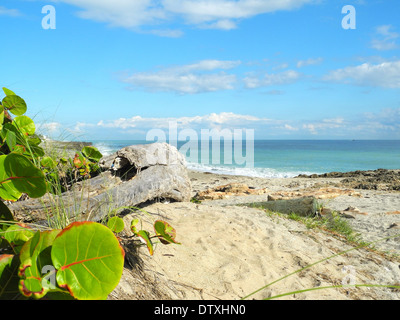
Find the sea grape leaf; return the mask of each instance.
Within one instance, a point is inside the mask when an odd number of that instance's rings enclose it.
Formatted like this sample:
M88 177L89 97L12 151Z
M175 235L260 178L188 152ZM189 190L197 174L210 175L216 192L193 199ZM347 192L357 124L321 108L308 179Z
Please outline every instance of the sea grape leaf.
M27 110L27 106L24 100L20 97L16 95L7 95L7 96L3 98L2 103L5 109L9 110L11 113L17 116L23 115L26 111Z
M36 129L33 120L26 116L17 116L13 121L13 123L22 134L27 135L32 135L34 134Z
M20 294L18 288L19 277L17 276L17 272L19 264L19 257L15 255L5 254L0 255L0 300L13 300L17 298Z
M8 95L16 95L13 91L4 87L2 88L5 94Z
M86 161L80 154L76 153L73 160L73 165L78 169L80 168L86 164Z
M176 231L170 224L166 222L161 220L157 220L154 224L154 229L157 235L162 243L166 244L170 243L181 244L175 240L176 235Z
M108 220L107 225L114 233L120 233L124 228L124 223L123 219L117 216L114 216Z
M11 212L7 206L1 201L0 202L0 231L2 226L2 221L14 221L13 216Z
M48 169L52 169L56 167L57 165L56 161L55 161L50 157L46 156L40 161L40 165L45 168Z
M73 161L73 165L78 169L81 176L85 176L85 175L89 174L89 167L87 161L88 160L84 158L83 155L76 153L74 158Z
M60 232L53 243L51 254L53 264L57 270L56 278L59 286L68 290L73 297L77 299L106 299L108 295L118 284L122 274L124 261L124 252L117 239L109 228L98 223L86 221L87 222L74 222Z
M6 136L6 140L7 146L8 146L10 150L14 150L14 149L16 145L17 138L15 133L12 131L7 130Z
M149 232L148 232L144 230L140 230L136 235L140 238L143 243L146 244L147 247L150 254L151 255L153 255L154 251L152 241L151 241Z
M37 134L32 134L27 137L29 145L32 147L33 146L38 146L42 141L39 136L35 135Z
M46 154L45 153L42 147L35 145L31 145L30 142L30 137L28 137L28 141L30 148L31 152L37 157L42 157ZM30 153L26 153L23 155L30 157Z
M82 150L82 154L91 161L96 162L98 162L102 157L102 155L100 151L98 151L98 149L92 146L85 146Z
M21 192L27 193L29 197L34 198L38 198L42 196L46 193L47 187L45 177L43 172L38 168L33 165L25 156L11 153L5 157L3 165L5 173L8 177L6 180L6 182L10 183L15 189ZM0 176L0 185L2 180ZM1 162L0 165L1 168Z
M25 243L30 240L33 236L35 232L30 228L26 225L22 223L18 223L20 224L14 224L7 228L4 233L4 239L8 241L8 242L12 247L15 253L19 253Z
M0 200L0 249L6 248L8 246L8 242L4 240L5 231L10 225L14 221L13 216L11 212L5 204Z
M4 162L7 156L8 155L1 155L0 158L0 197L4 199L5 200L13 201L17 201L20 197L22 193L14 187L11 180L9 180L9 176L7 176L4 165Z
M2 130L4 119L4 108L0 103L0 130Z
M132 232L136 235L137 235L138 231L136 227L136 226L139 222L139 219L134 219L131 222L131 224L130 228Z
M22 155L26 152L26 148L22 145L15 145L15 146L12 152L18 154Z
M20 252L20 265L18 274L21 279L19 283L19 291L26 297L32 297L39 299L46 295L49 290L56 289L56 283L52 283L45 279L46 273L49 266L56 270L52 266L51 253L51 249L54 239L62 230L56 230L44 231L37 231L31 239L24 244Z

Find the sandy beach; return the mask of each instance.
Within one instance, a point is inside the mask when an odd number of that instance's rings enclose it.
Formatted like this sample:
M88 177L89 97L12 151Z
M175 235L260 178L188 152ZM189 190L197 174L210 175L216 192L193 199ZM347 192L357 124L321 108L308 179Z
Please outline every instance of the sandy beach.
M228 184L245 184L252 190L262 190L262 194L227 195L215 200L204 200L197 202L154 203L143 208L152 215L152 220L162 218L175 227L180 245L157 245L154 256L149 256L146 247L139 248L139 255L131 255L127 251L127 259L132 258L131 266L126 268L120 283L109 299L240 299L265 286L300 269L322 261L273 284L253 295L248 299L263 299L286 293L312 288L335 286L340 287L292 294L279 298L295 300L308 299L333 300L361 299L366 300L400 300L400 290L395 288L357 287L353 285L400 285L400 193L392 187L395 182L391 177L386 184L382 183L369 187L364 184L364 189L352 188L348 177L310 177L275 179L256 178L189 171L193 197L204 191ZM269 214L262 210L237 204L267 201L272 197L314 193L319 197L318 201L327 208L343 213L343 217L361 237L363 241L370 242L389 237L393 238L375 243L375 250L360 248L341 255L337 254L355 247L341 237L318 228L310 229L303 223L289 219L283 215ZM131 214L124 217L127 223L134 218Z

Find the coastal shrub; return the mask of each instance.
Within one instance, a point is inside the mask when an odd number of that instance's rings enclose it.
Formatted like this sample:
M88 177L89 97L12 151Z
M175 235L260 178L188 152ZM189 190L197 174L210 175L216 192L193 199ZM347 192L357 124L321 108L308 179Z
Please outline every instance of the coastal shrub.
M94 147L88 146L76 153L73 159L57 159L47 156L40 146L41 140L35 133L35 125L32 119L24 115L27 110L27 105L23 99L7 88L2 88L6 96L0 103L0 299L105 299L118 284L122 275L125 252L117 236L124 228L123 220L116 216L108 220L108 226L92 221L74 222L59 228L48 228L17 222L3 200L17 201L23 193L32 198L40 198L48 192L59 195L68 189L68 185L100 173L98 163L103 155ZM157 220L154 224L155 236L144 230L136 230L134 224L130 225L134 235L147 245L149 252L153 255L153 244L152 239L157 238L164 244L174 243L179 244L175 239L176 231L165 221Z
M41 140L35 133L34 121L23 115L27 109L25 101L9 89L2 88L6 96L0 103L0 246L0 299L48 298L105 299L118 283L122 274L124 259L124 251L114 233L103 224L92 222L75 222L62 229L50 229L46 230L14 221L12 214L2 200L17 201L23 193L32 198L40 198L47 192L49 183L57 180L56 163L52 158L44 156L44 150L39 146ZM85 147L72 163L82 176L88 176L92 170L97 170L96 165L101 156L97 149L90 147ZM12 118L10 114L17 116Z
M47 299L105 299L117 285L122 275L125 253L119 242L110 229L103 225L95 222L75 222L61 230L56 229L50 230L35 230L28 226L9 220L2 220L0 226L3 234L2 241L6 241L9 246L5 253L0 255L0 299L24 299L31 298L40 299L46 296Z
M170 224L165 221L161 220L156 220L153 225L154 231L153 235L148 231L137 227L139 223L139 219L133 219L130 224L130 229L133 234L133 238L137 237L142 243L146 245L150 255L154 255L154 248L153 239L159 239L161 243L165 245L172 244L181 244L176 241L176 231ZM107 225L114 233L119 233L123 231L125 226L123 219L117 216L113 216L108 220Z
M0 106L0 188L0 198L6 200L15 201L19 199L22 193L26 193L29 197L38 198L44 195L47 189L45 175L38 167L39 157L44 156L44 151L39 145L41 141L39 137L35 135L35 126L33 120L28 117L23 115L27 109L25 101L9 89L3 88L3 90L6 95L3 99ZM10 113L17 116L12 120Z

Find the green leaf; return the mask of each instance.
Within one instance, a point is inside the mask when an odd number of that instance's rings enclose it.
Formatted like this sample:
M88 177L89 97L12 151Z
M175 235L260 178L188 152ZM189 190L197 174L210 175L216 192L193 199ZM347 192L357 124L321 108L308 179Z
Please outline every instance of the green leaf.
M30 145L30 149L34 156L38 157L42 157L46 154L45 153L42 147L34 145ZM30 157L31 155L28 150L24 155ZM30 139L28 137L28 143L30 143Z
M143 243L146 244L147 247L150 254L151 255L153 255L154 249L153 251L153 246L152 241L151 241L149 232L148 232L144 230L140 230L136 235L140 238Z
M45 177L43 173L40 169L36 167L24 156L16 154L10 153L4 160L4 168L6 176L8 176L6 182L10 183L15 189L23 193L27 193L29 197L34 198L38 198L42 196L46 193L47 187ZM0 190L2 184L0 176Z
M123 219L117 216L115 216L108 220L107 225L114 233L120 233L124 228L124 223Z
M7 206L0 200L0 249L5 248L8 246L8 242L4 240L4 233L5 231L10 225L14 220L11 212Z
M166 222L161 220L157 220L154 224L154 227L156 234L159 238L162 243L166 244L170 243L181 244L175 240L176 235L176 231L171 225Z
M33 120L26 116L17 116L13 121L13 123L20 132L25 135L33 135L35 132L36 128L34 123Z
M14 150L14 149L16 145L16 139L17 141L16 134L14 132L7 130L6 137L6 141L7 145L11 151Z
M26 112L27 108L27 106L24 100L20 97L16 95L7 95L2 101L4 108L8 110L13 114L17 116L22 115Z
M5 200L13 201L17 201L23 193L16 189L12 183L5 171L4 162L7 156L6 155L2 155L1 157L0 155L0 197L4 199Z
M4 92L7 96L10 95L14 95L16 94L12 91L4 87L2 88Z
M102 154L99 152L97 148L91 146L87 146L82 149L82 153L84 157L88 158L90 161L97 162L102 158Z
M41 167L47 168L48 169L52 169L56 167L57 165L57 164L51 157L45 156L40 162Z
M2 223L1 221L14 221L13 216L11 212L7 206L1 201L0 200L0 231L2 227Z
M138 232L136 226L139 222L139 219L134 219L131 221L131 225L130 228L132 232L133 232L136 236Z
M88 222L75 222L71 224L60 233L56 238L53 243L51 254L53 264L58 271L56 277L59 286L68 290L75 299L106 299L119 282L122 274L124 261L124 252L117 239L109 228L98 223Z
M1 131L3 127L4 117L4 108L0 103L0 129Z
M14 224L5 230L4 237L12 247L14 251L14 252L19 253L22 248L22 247L29 239L33 237L34 233L34 231L23 223L19 223L21 224Z
M19 260L18 256L14 255L2 254L4 255L0 255L0 300L13 300L19 296L18 283L19 279L17 275L17 272L19 264Z
M48 267L52 267L51 253L51 249L54 239L62 230L52 230L50 231L42 231L44 232L37 231L33 237L24 244L20 252L20 262L21 262L18 275L20 276L19 289L22 294L26 297L32 297L39 299L46 295L49 290L56 289L56 283L50 283L45 277L48 271Z
M33 134L27 137L28 142L31 147L33 146L37 146L43 141L35 134Z

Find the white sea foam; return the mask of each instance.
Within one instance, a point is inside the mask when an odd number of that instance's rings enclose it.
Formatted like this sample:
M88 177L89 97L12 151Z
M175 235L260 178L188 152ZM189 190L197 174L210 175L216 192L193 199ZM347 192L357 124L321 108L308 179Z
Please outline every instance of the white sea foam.
M294 171L285 171L285 172L270 168L255 168L237 167L217 166L209 165L194 163L187 163L187 168L191 170L203 172L209 172L218 174L235 175L252 177L269 178L291 178L299 175L300 174L311 174L314 172Z
M97 142L93 144L94 146L95 147L101 152L103 156L107 156L112 154L113 153L117 151L111 144L103 142Z

